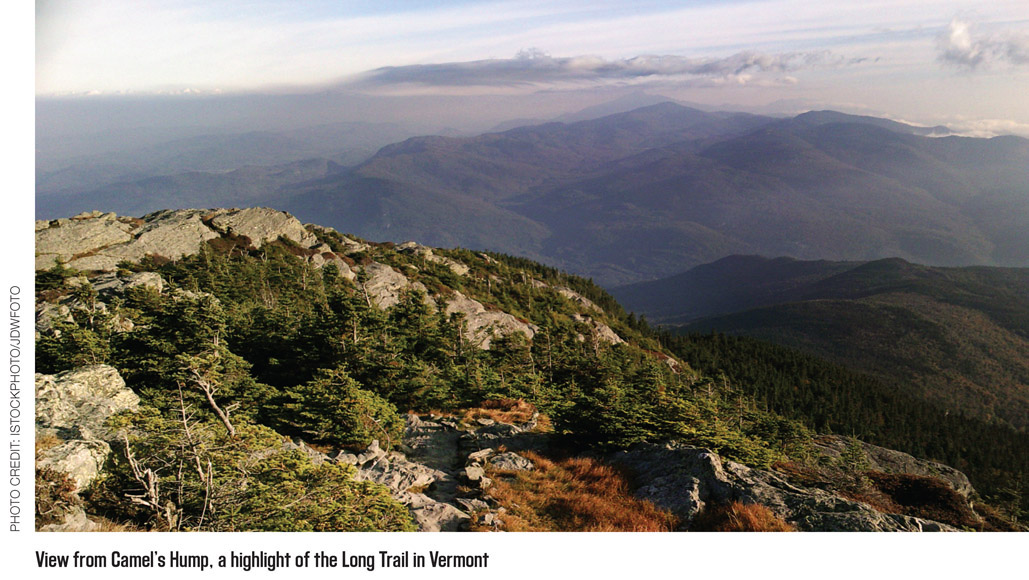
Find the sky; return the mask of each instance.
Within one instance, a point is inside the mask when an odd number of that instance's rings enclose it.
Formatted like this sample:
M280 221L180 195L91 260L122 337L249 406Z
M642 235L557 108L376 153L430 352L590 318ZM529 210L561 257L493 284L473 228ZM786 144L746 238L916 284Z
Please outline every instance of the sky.
M946 124L969 132L1029 134L1029 5L1025 0L968 1L876 0L832 2L801 0L602 1L317 1L68 0L36 2L36 98L103 95L285 93L328 90L371 96L522 95L619 89L644 90L688 101L742 109L831 107L925 124Z

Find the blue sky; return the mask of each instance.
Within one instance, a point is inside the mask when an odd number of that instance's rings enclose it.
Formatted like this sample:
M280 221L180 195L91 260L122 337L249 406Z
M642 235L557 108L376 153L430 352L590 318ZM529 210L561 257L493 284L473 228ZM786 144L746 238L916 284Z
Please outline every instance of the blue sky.
M619 86L634 87L695 101L756 106L786 99L840 105L922 122L944 122L1029 128L1029 15L1026 0L968 1L879 0L824 2L804 0L587 2L583 1L411 2L323 1L314 2L125 0L37 2L37 95L267 91L300 91L327 87L376 94L512 94Z

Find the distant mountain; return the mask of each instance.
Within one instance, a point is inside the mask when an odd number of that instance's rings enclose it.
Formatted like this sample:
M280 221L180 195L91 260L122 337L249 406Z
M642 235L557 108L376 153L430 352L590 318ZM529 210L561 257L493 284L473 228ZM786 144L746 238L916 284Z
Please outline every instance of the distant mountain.
M785 123L801 126L819 126L829 124L854 123L874 126L898 133L925 136L946 136L951 133L950 129L944 126L926 127L917 126L882 118L864 115L854 115L828 110L803 112Z
M733 255L664 279L613 288L610 292L630 310L646 315L651 322L681 324L700 319L799 299L811 284L858 266L861 262L804 261L783 257L773 259L750 255Z
M717 140L749 131L771 119L741 114L714 114L665 103L621 114L570 124L552 123L467 138L418 137L383 148L375 156L338 179L309 186L284 204L288 210L305 219L332 221L342 229L372 238L405 237L439 245L464 245L526 255L560 264L572 264L546 245L561 222L551 223L534 208L556 204L540 199L559 188L593 178L646 151L685 142ZM349 208L346 216L325 211L332 207ZM575 271L585 271L581 264L574 264ZM399 212L407 217L402 220L395 219Z
M72 136L43 134L37 147L37 194L41 196L55 194L90 197L93 192L112 185L164 176L202 172L222 173L250 166L281 165L314 158L325 158L342 165L354 165L369 158L382 146L407 138L423 131L388 123L332 123L282 131L216 132L173 138L161 138L158 130L151 139L133 138L141 144L112 143L97 135ZM157 205L153 209L167 207L166 203ZM126 207L120 211L137 211ZM59 210L53 216L63 215Z
M441 246L461 246L527 256L581 274L610 286L661 278L733 254L781 255L800 259L865 260L889 257L942 266L1029 266L1029 140L1013 137L986 139L931 137L944 129L916 127L884 119L819 110L785 120L739 113L707 112L668 101L624 112L571 123L552 122L469 137L420 136L389 144L355 167L285 184L271 176L265 185L252 180L246 191L218 176L170 176L172 181L202 184L180 188L136 174L115 184L101 175L86 176L95 183L42 204L111 203L99 209L138 213L150 207L116 205L163 197L163 206L264 204L371 239L414 240ZM217 199L202 204L203 186L219 192ZM47 186L75 175L54 175L40 179Z
M820 111L785 120L739 114L711 113L664 102L629 112L571 124L546 124L464 139L417 138L387 147L348 174L302 191L285 206L306 219L318 217L367 237L400 236L446 245L436 219L395 220L395 206L424 207L446 202L454 216L447 221L446 238L462 245L526 254L612 285L659 277L732 254L759 253L808 259L863 260L892 256L938 265L1029 265L1029 141L1017 138L977 139L921 136L931 130L875 118ZM393 209L372 205L369 209L379 213L329 217L321 209L345 199L387 197ZM459 218L465 206L478 206L473 219Z
M489 129L486 133L497 133L528 126L533 126L545 124L551 122L551 120L539 118L524 118L520 119L513 119L502 122Z
M553 120L564 123L572 123L589 120L626 112L645 107L666 103L672 103L681 104L670 98L641 91L635 91L616 99L588 107L574 112L564 114Z
M785 258L731 257L664 280L615 289L612 293L630 309L680 327L684 331L717 331L754 337L794 347L872 374L936 403L940 408L1001 420L1023 430L1029 427L1029 268L942 268L917 265L895 258L862 263L846 262L803 262Z
M259 166L246 166L228 172L197 171L155 176L109 184L93 189L68 193L57 193L36 197L36 215L40 218L49 218L68 213L77 213L100 208L122 214L143 214L165 208L179 209L209 205L239 206L260 205L283 196L282 192L290 186L320 179L343 172L345 168L338 163L324 159L310 159L281 165Z

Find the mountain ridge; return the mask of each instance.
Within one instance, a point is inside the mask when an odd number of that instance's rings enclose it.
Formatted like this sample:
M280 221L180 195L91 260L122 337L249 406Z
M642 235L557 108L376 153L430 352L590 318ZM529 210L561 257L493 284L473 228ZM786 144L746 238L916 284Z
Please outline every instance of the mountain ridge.
M944 408L962 409L982 417L1006 421L1020 429L1026 429L1025 417L1029 415L1029 280L1029 268L946 268L923 266L897 258L860 262L797 261L790 259L735 256L662 280L613 289L611 293L628 307L661 323L696 332L711 330L745 335L797 348L900 385Z
M661 277L732 254L788 255L800 259L863 260L896 256L917 262L943 266L987 265L1020 267L1029 264L1029 140L1011 136L986 139L946 136L893 121L819 110L786 120L736 113L706 112L665 101L651 106L570 124L550 123L469 137L420 136L386 146L356 166L302 178L269 177L263 181L232 183L232 176L210 175L181 178L177 188L139 181L40 203L40 211L57 212L63 203L89 210L88 198L108 199L106 209L143 213L173 194L188 206L211 190L226 192L216 201L221 205L266 204L362 236L379 239L419 239L434 245L472 247L529 256L614 286Z

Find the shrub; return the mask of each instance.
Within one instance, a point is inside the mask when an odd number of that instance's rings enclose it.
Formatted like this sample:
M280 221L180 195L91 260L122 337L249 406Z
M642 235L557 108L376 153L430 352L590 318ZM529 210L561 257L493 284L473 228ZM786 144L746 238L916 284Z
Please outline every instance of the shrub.
M399 443L402 437L404 423L393 405L375 393L362 389L359 383L348 375L343 368L330 371L324 371L312 381L287 390L286 414L283 420L291 427L299 430L317 442L350 447L367 447L373 439L378 439L385 449Z
M66 514L74 507L82 503L76 494L76 485L66 474L49 468L37 469L35 477L35 485L36 495L35 500L37 528L50 524L55 524L63 522Z
M94 512L118 521L128 520L141 527L154 530L213 531L413 531L409 511L390 496L387 488L376 483L353 481L353 467L325 462L315 465L307 454L286 444L285 438L268 428L239 421L233 437L216 421L193 421L188 413L177 419L162 416L152 408L143 408L139 412L115 416L108 424L124 433L109 461L108 474L92 489L88 499ZM125 502L126 496L133 496L143 501Z

